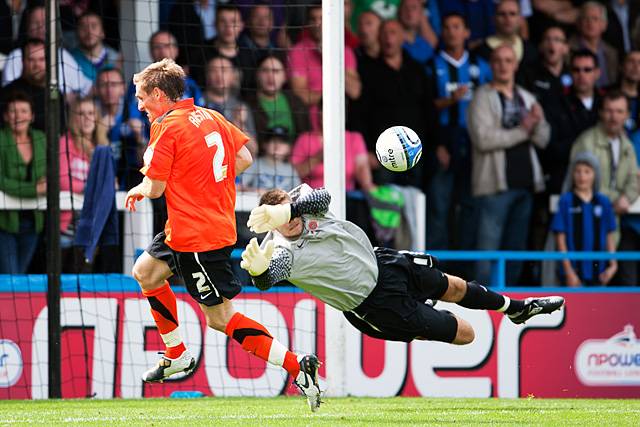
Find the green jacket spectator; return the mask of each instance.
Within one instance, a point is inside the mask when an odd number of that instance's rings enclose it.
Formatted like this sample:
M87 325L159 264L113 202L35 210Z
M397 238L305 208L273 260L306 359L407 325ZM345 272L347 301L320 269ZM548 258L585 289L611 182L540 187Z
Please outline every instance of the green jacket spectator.
M30 133L33 146L33 156L30 167L25 163L19 152L11 130L5 127L0 130L0 191L10 196L22 198L33 198L37 197L36 183L46 175L46 143L45 134L41 131L32 129ZM10 233L17 233L19 229L20 211L12 211L0 210L0 229ZM43 225L43 213L39 211L33 211L36 232L42 231Z

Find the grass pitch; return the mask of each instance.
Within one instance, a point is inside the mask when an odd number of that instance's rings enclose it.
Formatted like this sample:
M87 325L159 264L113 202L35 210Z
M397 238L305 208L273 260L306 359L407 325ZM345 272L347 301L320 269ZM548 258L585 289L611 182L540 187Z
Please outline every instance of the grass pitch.
M311 414L304 398L290 397L272 398L214 398L180 399L24 401L0 401L0 426L33 425L63 425L76 424L101 426L130 425L154 426L159 425L282 425L289 426L312 425L357 425L366 426L382 424L429 425L455 424L460 425L490 425L537 426L541 425L624 426L640 426L640 399L633 400L497 399L365 398L328 398L317 413Z

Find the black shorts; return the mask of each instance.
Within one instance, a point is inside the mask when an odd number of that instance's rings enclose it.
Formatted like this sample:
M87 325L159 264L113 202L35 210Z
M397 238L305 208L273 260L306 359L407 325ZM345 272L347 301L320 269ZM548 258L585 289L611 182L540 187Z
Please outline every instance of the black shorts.
M227 247L211 251L195 253L191 252L180 252L172 250L165 242L166 235L163 231L156 235L146 251L153 257L167 262L172 272L182 277L189 293L198 303L210 306L221 304L224 298L231 299L241 291L241 285L232 272L230 258L233 247Z
M450 343L454 340L457 332L457 320L450 312L436 309L424 302L428 299L437 300L443 296L448 287L448 279L434 264L433 258L412 252L401 252L384 248L376 248L375 252L379 271L377 285L369 296L355 309L344 314L351 324L366 335L386 340L409 342L418 337L425 339Z

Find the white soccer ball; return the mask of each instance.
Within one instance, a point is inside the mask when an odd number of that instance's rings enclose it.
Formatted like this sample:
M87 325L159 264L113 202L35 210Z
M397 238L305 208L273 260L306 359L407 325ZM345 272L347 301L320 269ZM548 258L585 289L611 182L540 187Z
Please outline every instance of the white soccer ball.
M414 167L419 162L422 152L422 146L419 136L411 129L404 126L393 126L381 133L376 142L376 154L379 161L386 169L396 172L403 172Z

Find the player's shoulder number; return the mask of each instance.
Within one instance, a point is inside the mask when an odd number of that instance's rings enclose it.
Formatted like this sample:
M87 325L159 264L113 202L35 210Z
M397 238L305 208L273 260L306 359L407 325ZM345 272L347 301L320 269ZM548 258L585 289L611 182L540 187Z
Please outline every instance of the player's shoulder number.
M215 182L219 182L227 178L227 173L228 165L222 165L225 157L225 150L221 135L217 130L205 135L205 141L208 148L216 146L216 151L213 158L213 171Z

